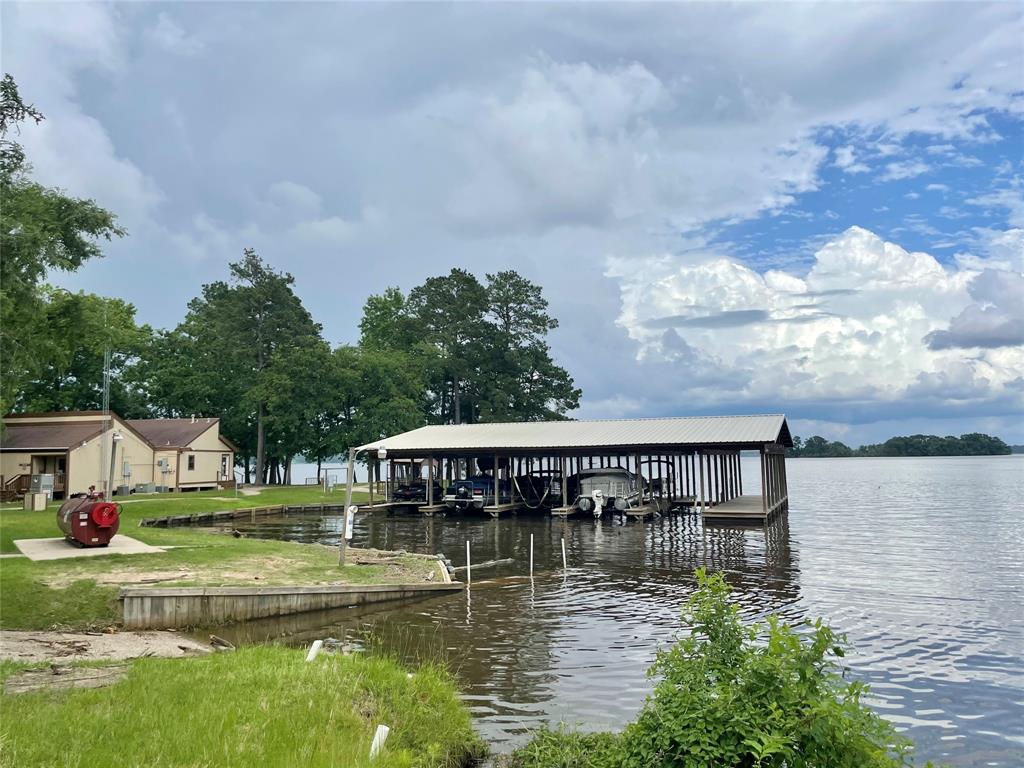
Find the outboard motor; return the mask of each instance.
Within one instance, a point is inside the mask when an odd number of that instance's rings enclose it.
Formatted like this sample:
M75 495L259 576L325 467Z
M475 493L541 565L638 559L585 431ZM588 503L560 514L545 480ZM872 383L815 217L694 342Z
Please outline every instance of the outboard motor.
M100 496L91 495L71 498L63 503L57 513L57 522L66 540L77 546L84 547L106 547L119 528L120 505L105 500Z

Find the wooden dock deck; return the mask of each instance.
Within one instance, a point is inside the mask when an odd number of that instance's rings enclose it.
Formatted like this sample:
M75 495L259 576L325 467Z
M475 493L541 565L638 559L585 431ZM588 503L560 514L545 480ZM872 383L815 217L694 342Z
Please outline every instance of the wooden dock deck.
M723 522L750 522L755 523L764 522L773 517L786 506L789 497L784 497L765 512L761 495L743 495L730 500L704 509L702 514L704 521Z
M496 519L501 513L513 512L517 511L525 506L523 502L512 502L486 506L482 509Z

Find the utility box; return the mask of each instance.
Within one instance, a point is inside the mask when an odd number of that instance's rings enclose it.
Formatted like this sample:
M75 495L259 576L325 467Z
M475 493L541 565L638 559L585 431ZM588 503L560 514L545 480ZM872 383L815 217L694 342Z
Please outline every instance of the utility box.
M48 496L45 492L30 492L25 494L23 503L25 511L45 511L47 506Z
M52 499L54 486L54 474L37 474L31 476L30 481L29 494L41 493L45 494Z
M135 486L135 492L138 494L148 494L155 493L157 487L155 483L137 483Z
M116 495L121 496L127 496L131 494L131 489L129 485L119 485L116 489Z

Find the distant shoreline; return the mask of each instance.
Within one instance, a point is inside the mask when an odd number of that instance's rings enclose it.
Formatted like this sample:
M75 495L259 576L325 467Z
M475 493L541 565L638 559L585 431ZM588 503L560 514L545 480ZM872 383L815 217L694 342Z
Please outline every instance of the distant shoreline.
M860 455L856 454L850 455L822 456L787 455L787 460L800 459L904 459L939 458L949 459L958 458L1008 458L1016 456L1024 456L1024 452L1014 452L1010 453L987 454L921 455L883 456L875 455ZM757 452L744 452L755 456Z

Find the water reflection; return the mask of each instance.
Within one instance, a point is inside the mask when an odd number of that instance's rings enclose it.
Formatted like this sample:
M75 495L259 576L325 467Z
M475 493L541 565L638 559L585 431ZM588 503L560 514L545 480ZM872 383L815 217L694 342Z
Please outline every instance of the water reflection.
M354 538L355 545L426 552L446 552L458 565L465 561L465 541L470 540L474 562L514 557L514 563L476 572L469 594L368 610L345 610L256 622L223 630L227 638L241 643L274 639L299 644L328 635L359 645L372 633L374 642L411 660L443 653L454 665L466 696L486 737L501 745L542 723L561 720L588 728L619 727L634 715L650 687L645 675L658 647L673 640L679 630L679 611L693 588L693 571L699 567L723 571L742 599L743 613L752 618L771 612L787 613L799 599L798 565L789 543L788 520L779 517L767 529L706 527L696 515L670 515L648 523L556 519L538 514L499 519L457 516L424 518L409 514L374 513L360 516ZM332 518L294 517L258 521L240 529L250 535L335 544L340 526ZM534 548L534 579L528 577L531 534ZM561 548L564 539L568 568L562 569Z
M513 518L369 514L357 518L355 545L446 554L462 565L468 539L474 562L511 557L514 563L474 574L472 592L417 602L267 620L223 631L236 640L302 643L330 635L357 645L372 641L410 660L444 653L454 666L482 734L503 751L537 725L562 721L592 729L618 727L633 717L652 684L644 675L657 649L679 633L678 613L692 589L694 568L723 571L747 620L775 612L792 621L823 615L852 641L851 673L873 685L872 704L916 740L922 757L961 766L1024 765L1024 703L1020 669L1024 648L1024 615L1019 590L1024 580L1024 524L1014 501L1024 496L1020 459L863 460L799 460L790 463L791 510L764 528L705 526L696 515L671 515L649 523L557 519L523 514ZM251 535L336 544L341 524L336 518L290 517L235 524ZM535 578L528 579L530 535L534 542ZM565 540L568 568L562 569L561 540ZM754 465L743 476L758 477Z

